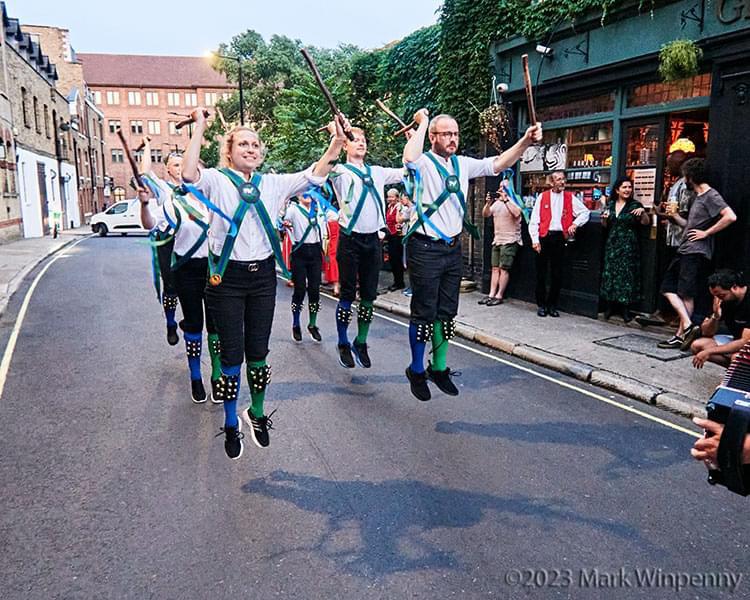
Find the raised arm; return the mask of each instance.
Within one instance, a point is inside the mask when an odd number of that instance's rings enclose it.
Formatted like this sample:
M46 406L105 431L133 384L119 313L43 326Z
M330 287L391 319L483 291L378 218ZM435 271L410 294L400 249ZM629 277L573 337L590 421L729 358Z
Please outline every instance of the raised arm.
M329 146L321 158L315 165L313 169L313 176L318 177L327 177L338 158L343 148L346 137L345 131L351 129L348 121L337 115L333 122L329 124L328 129L332 136Z
M193 132L183 157L182 170L182 178L189 183L195 182L199 177L199 169L200 151L202 146L203 136L207 126L207 121L204 115L205 108L198 107L192 111L191 116L194 122Z
M418 126L416 131L408 140L404 148L403 157L404 164L414 162L420 158L423 153L425 139L429 123L429 114L427 109L419 109L414 116L414 120Z
M527 148L533 144L542 141L542 124L537 122L534 126L529 127L522 138L514 145L510 148L494 158L494 169L495 173L499 173L513 166L520 159Z
M143 228L149 230L156 226L156 221L153 216L149 207L150 197L150 192L146 189L142 188L138 188L138 198L140 202L140 218Z
M151 140L148 136L144 136L142 142L143 140L142 161L142 173L150 175L152 171L151 144Z

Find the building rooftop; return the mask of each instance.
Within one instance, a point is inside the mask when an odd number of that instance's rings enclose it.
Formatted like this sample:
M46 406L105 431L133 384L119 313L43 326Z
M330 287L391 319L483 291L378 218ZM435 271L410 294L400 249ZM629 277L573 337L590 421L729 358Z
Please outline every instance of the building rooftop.
M208 61L201 57L164 56L112 54L76 53L76 57L83 66L84 78L89 86L125 86L169 88L205 87L209 88L236 87L228 82L225 76L211 68Z

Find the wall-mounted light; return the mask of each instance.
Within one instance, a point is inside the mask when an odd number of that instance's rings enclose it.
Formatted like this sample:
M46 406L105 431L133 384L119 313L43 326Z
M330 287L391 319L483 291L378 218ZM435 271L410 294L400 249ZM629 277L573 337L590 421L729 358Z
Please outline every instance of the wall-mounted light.
M550 47L539 44L535 47L536 52L537 52L543 56L548 58L552 58L554 53L554 49Z

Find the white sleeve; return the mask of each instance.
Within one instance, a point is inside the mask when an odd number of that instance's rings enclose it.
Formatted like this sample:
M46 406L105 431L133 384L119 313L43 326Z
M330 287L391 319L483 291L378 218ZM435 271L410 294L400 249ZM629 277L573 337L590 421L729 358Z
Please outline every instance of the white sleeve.
M497 175L494 169L494 163L495 157L490 157L479 159L462 156L461 158L462 166L465 170L465 172L469 179L473 179L479 177L488 177Z
M402 183L401 182L403 179L406 171L402 168L397 168L379 167L382 173L385 185Z
M207 169L202 169L198 168L198 177L196 181L187 183L192 185L205 195L211 198L218 188L218 179L225 176L216 169L211 168Z
M534 204L528 225L528 229L532 244L539 244L539 232L540 214L541 196L538 196Z
M573 196L573 202L574 224L578 227L585 225L589 221L590 213L589 209L584 205L578 196Z

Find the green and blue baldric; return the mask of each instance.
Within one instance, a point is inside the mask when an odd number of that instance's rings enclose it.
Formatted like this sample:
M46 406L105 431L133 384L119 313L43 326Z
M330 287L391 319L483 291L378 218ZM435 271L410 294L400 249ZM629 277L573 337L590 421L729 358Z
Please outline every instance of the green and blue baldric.
M432 162L442 179L444 188L435 201L425 207L422 202L424 191L424 185L419 168L416 164L410 162L406 165L408 173L407 190L411 192L417 215L417 220L404 237L403 244L418 228L423 228L447 243L453 240L437 227L431 218L449 198L454 198L458 204L463 220L463 225L474 239L479 239L479 232L476 226L467 217L465 197L460 184L460 168L458 158L455 154L450 157L453 174L449 173L445 166L429 151L424 154Z
M293 202L299 212L304 216L307 221L307 225L299 241L295 242L292 248L292 252L294 252L304 244L312 231L316 231L321 245L323 241L323 236L320 225L321 212L318 206L316 199L312 198L309 209L307 210L298 202Z
M233 249L242 223L247 212L252 208L258 216L274 254L277 263L286 277L291 277L283 261L280 241L277 231L261 199L260 187L262 175L256 172L248 182L229 168L221 168L220 172L227 177L237 190L240 201L231 219L232 226L228 232L222 248L221 254L218 258L209 251L209 284L216 286L220 284Z
M177 259L175 253L172 254L171 268L173 271L178 269L191 259L206 241L208 236L209 225L204 219L204 215L200 212L190 205L186 197L187 191L183 186L177 186L167 182L172 191L172 200L175 211L177 222L175 229L175 236L179 238L182 224L182 211L186 214L190 220L200 227L201 232L194 242L184 255ZM165 207L165 213L168 218L168 214Z
M359 178L362 184L362 191L358 199L353 212L349 220L347 227L343 230L345 234L350 235L354 229L369 195L376 204L384 225L385 223L385 212L381 195L375 186L372 174L371 166L367 164L364 165L364 171L346 162L343 167ZM348 207L353 199L354 187L353 181L349 188L346 204Z

